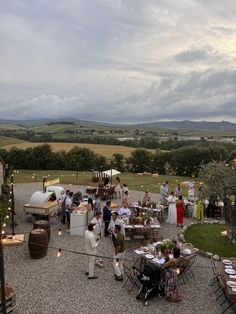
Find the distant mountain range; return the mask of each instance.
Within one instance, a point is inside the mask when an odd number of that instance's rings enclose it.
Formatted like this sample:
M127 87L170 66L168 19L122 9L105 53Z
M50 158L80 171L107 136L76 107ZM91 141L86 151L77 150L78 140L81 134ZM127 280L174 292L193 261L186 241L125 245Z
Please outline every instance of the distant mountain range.
M162 122L142 123L138 123L131 124L137 127L154 128L182 129L197 130L236 130L236 123L232 123L227 121L214 122L202 121L196 121L185 120L181 121L170 121ZM122 124L111 124L102 122L92 121L81 120L72 118L65 118L61 119L46 119L18 120L14 120L0 119L0 124L11 124L16 125L22 124L26 125L31 124L41 124L53 122L68 122L81 123L85 124L87 123L92 124L96 124L117 126ZM130 124L126 124L130 126ZM121 125L124 126L124 124Z
M200 130L236 130L236 123L232 123L227 121L216 122L198 121L182 120L184 121L172 121L162 122L146 123L142 124L143 126L148 127L159 127L164 128L179 129Z

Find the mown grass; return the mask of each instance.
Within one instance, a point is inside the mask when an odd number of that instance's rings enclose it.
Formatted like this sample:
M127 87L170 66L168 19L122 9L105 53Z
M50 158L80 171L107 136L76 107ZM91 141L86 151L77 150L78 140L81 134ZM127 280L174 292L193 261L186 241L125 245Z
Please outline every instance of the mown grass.
M186 241L192 243L196 247L202 250L216 254L222 257L236 257L236 246L227 242L227 237L221 235L221 232L226 230L226 225L210 224L202 224L204 225L197 224L199 225L194 225L188 228L185 233L185 237Z
M60 184L86 185L85 186L91 185L96 186L96 183L92 183L92 172L78 172L78 176L76 171L47 170L20 170L14 173L14 182L19 183L42 182L42 178L47 175L50 181L50 179L60 178ZM169 181L170 190L173 190L177 183L188 180L186 177L160 175L158 178L146 177L140 177L135 174L127 173L123 173L119 175L121 183L126 183L130 190L144 191L147 190L150 192L159 193L160 191L160 184L164 181ZM183 187L183 193L186 197L187 193L187 189ZM113 177L113 183L115 183L115 177Z

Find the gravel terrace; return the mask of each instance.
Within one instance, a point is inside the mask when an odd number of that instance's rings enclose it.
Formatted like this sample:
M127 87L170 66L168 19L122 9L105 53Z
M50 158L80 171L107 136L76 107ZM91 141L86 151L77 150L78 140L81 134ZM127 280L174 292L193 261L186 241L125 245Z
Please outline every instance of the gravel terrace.
M151 299L147 307L144 307L142 302L135 299L136 289L129 294L122 283L114 280L112 265L110 260L104 260L104 268L96 267L97 280L88 281L84 266L85 260L84 256L63 251L63 248L76 251L83 252L83 237L77 236L70 236L63 227L62 235L58 237L58 230L61 226L57 217L51 217L51 234L50 247L62 248L62 257L56 258L57 250L49 249L46 257L38 260L30 259L28 248L28 234L32 228L32 223L26 221L26 216L23 212L23 204L28 203L31 195L36 191L42 189L42 184L36 183L29 184L14 184L16 211L16 220L18 224L16 228L17 233L26 232L26 241L21 247L4 247L5 263L5 278L7 282L11 283L16 294L17 307L13 314L39 314L62 313L66 314L83 313L97 314L102 313L111 313L115 311L119 313L172 313L179 314L201 313L214 314L221 313L222 309L215 299L214 289L208 286L213 275L209 260L200 256L197 257L194 270L195 276L185 284L181 284L181 289L183 300L177 303L167 302L164 298L156 297ZM99 251L101 255L112 257L113 253L112 243L108 237L101 240ZM162 238L174 238L177 233L177 227L162 223ZM134 201L142 198L144 192L130 191L130 198ZM65 186L76 192L82 187L76 186ZM150 193L152 200L158 200L158 194ZM128 251L126 258L131 257Z

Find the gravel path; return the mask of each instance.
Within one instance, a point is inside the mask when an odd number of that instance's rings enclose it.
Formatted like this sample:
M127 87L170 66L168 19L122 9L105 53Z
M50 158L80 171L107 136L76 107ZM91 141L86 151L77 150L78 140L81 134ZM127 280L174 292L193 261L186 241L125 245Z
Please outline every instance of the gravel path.
M46 257L38 260L30 259L27 242L21 246L4 248L5 262L5 276L7 281L12 284L16 294L17 308L13 314L45 314L58 313L62 314L85 313L95 314L102 313L111 313L115 311L119 313L176 313L199 313L214 314L221 313L222 309L215 300L215 294L209 284L213 276L209 260L198 255L194 269L195 277L189 280L187 284L181 284L181 291L183 295L183 302L171 303L162 298L152 298L147 307L143 306L142 302L136 301L135 296L136 290L128 294L122 283L114 280L111 260L104 260L105 268L96 268L96 273L99 278L93 281L88 281L85 271L84 264L85 260L83 255L63 252L60 258L56 257L57 250L49 249ZM41 190L42 185L38 183L14 185L17 223L16 233L25 232L27 241L29 232L32 228L32 223L26 221L26 216L23 212L23 204L27 203L34 191ZM50 246L74 251L83 252L83 237L77 236L71 236L63 230L62 235L58 237L58 229L60 225L57 217L51 217L51 235ZM101 241L100 252L104 256L112 256L114 252L110 238L105 238ZM177 233L177 227L162 223L162 234L164 238L173 238ZM132 200L140 200L143 194L132 190L130 194ZM75 192L79 190L79 186L65 186ZM152 200L158 200L158 194L151 194ZM126 256L130 257L129 251Z

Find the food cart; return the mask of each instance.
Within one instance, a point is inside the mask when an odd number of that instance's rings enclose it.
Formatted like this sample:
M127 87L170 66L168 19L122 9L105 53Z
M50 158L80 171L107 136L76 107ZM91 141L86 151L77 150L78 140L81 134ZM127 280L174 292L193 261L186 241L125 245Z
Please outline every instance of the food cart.
M30 199L29 203L25 204L23 209L25 213L30 214L36 214L45 216L49 216L50 214L57 213L59 209L59 203L56 199L55 193L53 192L45 192L37 191L35 192L34 192Z

